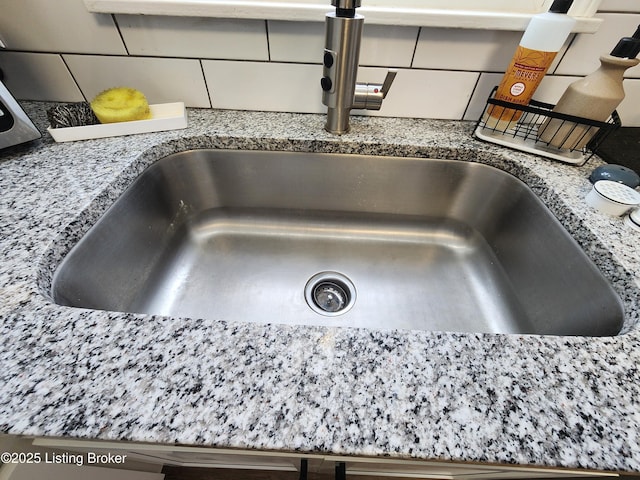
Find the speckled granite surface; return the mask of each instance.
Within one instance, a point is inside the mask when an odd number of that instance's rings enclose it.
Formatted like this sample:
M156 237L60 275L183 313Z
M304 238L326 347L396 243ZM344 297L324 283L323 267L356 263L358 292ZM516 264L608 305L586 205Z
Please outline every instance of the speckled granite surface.
M340 138L323 133L323 116L223 111L190 110L187 130L60 144L55 144L47 134L38 142L0 152L0 432L18 434L342 454L371 455L640 472L640 281L639 234L626 227L621 219L603 216L586 207L582 201L590 186L586 176L599 162L596 158L583 167L572 167L472 140L470 123L357 117L351 133ZM285 326L265 325L161 317L76 309L54 305L46 291L52 269L69 247L59 240L78 238L145 166L170 153L200 147L263 149L382 154L463 159L492 164L517 175L534 189L595 261L625 302L626 318L622 336L596 338L369 330ZM29 113L44 128L44 104L26 104Z

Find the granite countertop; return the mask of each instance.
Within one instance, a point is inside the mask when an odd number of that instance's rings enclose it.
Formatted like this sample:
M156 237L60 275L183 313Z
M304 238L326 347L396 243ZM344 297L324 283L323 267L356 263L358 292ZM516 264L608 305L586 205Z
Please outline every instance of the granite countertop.
M350 134L338 137L324 133L322 115L200 110L190 110L187 130L57 144L46 133L41 140L0 152L0 339L0 431L11 434L290 451L640 472L640 259L638 253L640 234L627 227L621 219L601 215L587 207L582 200L591 187L586 177L601 161L595 157L583 167L571 166L473 140L473 124L466 122L354 117ZM608 278L624 302L626 316L622 335L598 338L279 326L277 316L267 325L86 310L55 305L46 292L53 269L69 247L58 240L80 235L146 166L169 153L201 147L386 154L460 159L492 164L515 174L533 188ZM46 103L25 103L25 108L44 132Z

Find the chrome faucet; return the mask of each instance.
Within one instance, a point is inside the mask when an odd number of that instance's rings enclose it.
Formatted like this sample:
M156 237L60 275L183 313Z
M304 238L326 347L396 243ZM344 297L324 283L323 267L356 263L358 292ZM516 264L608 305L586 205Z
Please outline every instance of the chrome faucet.
M383 84L356 83L361 40L364 20L363 16L356 13L356 8L361 6L361 0L332 0L332 5L336 7L335 12L329 12L326 16L325 45L323 61L324 68L321 83L323 91L323 104L328 107L325 129L330 133L339 134L347 133L349 129L349 117L351 109L358 109L379 110L396 75L397 70L389 69Z

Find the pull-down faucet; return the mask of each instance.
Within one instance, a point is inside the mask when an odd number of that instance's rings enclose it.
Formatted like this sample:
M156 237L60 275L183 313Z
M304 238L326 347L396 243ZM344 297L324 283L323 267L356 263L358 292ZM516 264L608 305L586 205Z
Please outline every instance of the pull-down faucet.
M331 12L326 15L325 46L323 61L324 68L321 84L323 91L323 104L328 107L325 129L330 133L341 134L349 132L349 117L351 109L360 109L379 110L398 71L390 69L387 74L383 84L356 83L359 60L360 46L364 17L356 13L356 8L361 6L361 0L332 0L332 5L336 7L335 12Z

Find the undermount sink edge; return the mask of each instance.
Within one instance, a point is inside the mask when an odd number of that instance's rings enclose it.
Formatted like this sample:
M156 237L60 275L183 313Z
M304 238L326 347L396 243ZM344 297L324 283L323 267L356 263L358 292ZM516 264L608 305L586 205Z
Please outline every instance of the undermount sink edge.
M138 173L145 167L156 162L159 158L163 158L166 154L162 149L158 149L161 153L148 152L146 156L144 155L139 164L133 166L130 172L124 173L116 183L106 191L95 201L96 209L89 208L81 214L82 219L77 222L79 229L69 228L63 237L58 239L54 242L54 246L49 252L46 262L50 266L41 278L45 279L39 283L43 291L50 295L52 283L53 270L58 266L62 258L66 256L67 252L80 238L84 236L84 232L79 230L83 225L95 223L99 216L113 201L124 189L127 185L132 183L138 177ZM544 181L534 174L530 174L525 168L512 163L507 159L483 158L479 157L474 159L481 163L495 163L501 169L522 179L526 179L529 186L534 188L539 197L541 194L547 205L551 204L555 194L547 191ZM607 258L608 254L603 257L604 247L597 245L591 248L588 255L601 271L604 270L601 262L605 262L611 268L611 258ZM589 234L588 230L578 219L577 223L572 221L570 225L564 225L565 229L569 230L573 229L572 234L575 234L575 230L581 230L580 232L583 237ZM619 333L624 333L632 326L628 325L624 325ZM332 326L340 323L323 323L325 319L317 325L327 325ZM523 332L526 333L548 333L546 332ZM385 328L384 326L372 327L375 328ZM615 334L610 331L605 335ZM562 205L561 201L556 205ZM556 210L561 207L555 206ZM616 332L620 329L618 325ZM556 216L561 217L557 212ZM147 313L157 313L155 312L144 312ZM626 304L624 308L629 308ZM174 315L172 312L168 315ZM619 296L621 292L617 292ZM585 243L583 240L583 247Z

